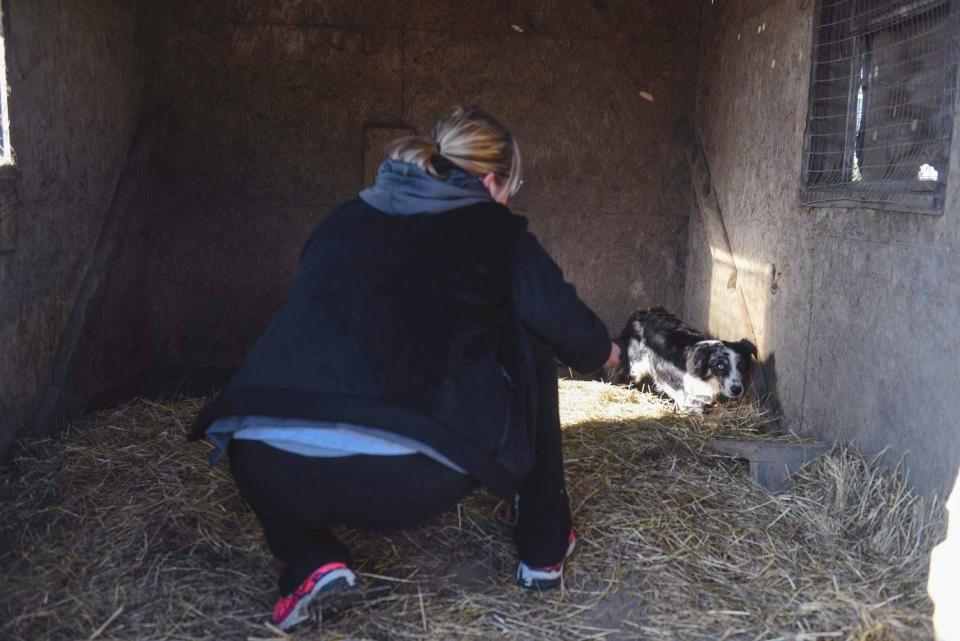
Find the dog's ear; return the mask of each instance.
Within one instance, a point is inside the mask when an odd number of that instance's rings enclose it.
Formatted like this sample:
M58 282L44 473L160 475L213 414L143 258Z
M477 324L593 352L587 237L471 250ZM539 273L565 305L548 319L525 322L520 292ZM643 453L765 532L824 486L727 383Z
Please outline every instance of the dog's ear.
M758 351L755 345L750 341L746 339L742 339L731 345L733 349L746 358L752 357L756 360L758 357Z
M691 356L694 372L700 379L706 379L709 372L709 360L711 355L711 351L702 345L700 345L695 347Z

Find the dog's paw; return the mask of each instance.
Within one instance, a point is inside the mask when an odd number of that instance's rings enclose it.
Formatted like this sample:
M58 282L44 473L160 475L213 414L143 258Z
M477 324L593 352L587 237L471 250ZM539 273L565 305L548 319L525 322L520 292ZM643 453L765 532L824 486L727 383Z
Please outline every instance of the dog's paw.
M707 405L701 402L688 400L682 403L677 403L677 409L682 413L691 414L699 416L702 416L706 413Z

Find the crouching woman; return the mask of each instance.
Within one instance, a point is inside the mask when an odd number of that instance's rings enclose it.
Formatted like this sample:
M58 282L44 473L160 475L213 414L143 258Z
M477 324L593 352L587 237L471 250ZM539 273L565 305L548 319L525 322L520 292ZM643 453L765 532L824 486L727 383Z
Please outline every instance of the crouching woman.
M285 630L308 618L307 607L318 597L332 606L356 584L350 552L331 531L340 526L385 531L415 526L452 508L479 485L485 486L515 506L514 534L519 560L515 576L523 587L543 589L559 584L564 560L573 548L574 536L564 482L555 357L581 372L591 372L619 359L603 324L580 299L521 218L506 207L522 182L518 142L497 119L473 107L456 107L443 116L427 137L409 137L394 142L373 186L337 208L316 227L302 250L297 278L288 301L266 329L227 388L201 411L193 431L194 438L209 437L228 458L238 489L262 524L267 544L282 566L274 622Z

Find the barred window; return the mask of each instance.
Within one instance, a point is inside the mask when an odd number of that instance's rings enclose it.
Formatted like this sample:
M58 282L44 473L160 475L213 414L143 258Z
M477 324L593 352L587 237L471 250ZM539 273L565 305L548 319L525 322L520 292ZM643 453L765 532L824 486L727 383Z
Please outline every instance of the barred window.
M803 205L852 206L936 214L943 212L955 107L960 29L958 0L819 0L816 10L809 105L800 200Z

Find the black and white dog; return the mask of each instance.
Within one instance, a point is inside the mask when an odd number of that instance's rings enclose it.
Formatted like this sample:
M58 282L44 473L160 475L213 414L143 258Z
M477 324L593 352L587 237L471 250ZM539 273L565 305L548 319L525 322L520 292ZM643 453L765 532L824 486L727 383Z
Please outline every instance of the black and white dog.
M606 372L612 382L639 382L651 378L655 389L668 395L681 410L701 413L720 397L733 398L740 397L747 386L753 358L757 358L757 350L754 344L745 339L735 342L714 340L691 328L660 306L644 311L637 311L630 316L617 341L621 349L620 364Z

